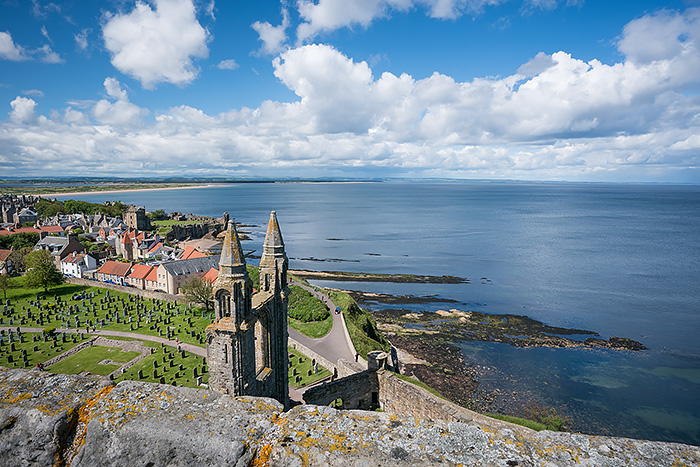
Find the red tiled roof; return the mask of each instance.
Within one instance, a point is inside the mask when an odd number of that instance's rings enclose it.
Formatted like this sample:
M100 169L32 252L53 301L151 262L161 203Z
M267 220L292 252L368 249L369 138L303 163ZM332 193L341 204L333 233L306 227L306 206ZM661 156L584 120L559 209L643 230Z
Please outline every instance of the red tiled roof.
M12 250L0 249L0 261L5 261L8 257Z
M150 281L157 282L158 279L157 274L157 268L155 267L154 266L145 278L145 280Z
M121 243L123 244L127 244L132 243L132 242L128 234L128 232L121 237Z
M203 279L213 284L217 281L219 271L215 268L211 268L203 277Z
M125 276L129 271L131 267L131 263L126 263L114 261L106 261L103 265L97 272L110 275Z
M129 274L129 278L140 279L145 279L154 267L142 264L136 264L132 267L131 274Z
M83 258L87 255L84 254L70 254L70 255L63 259L62 262L67 263L77 263Z
M43 231L45 232L52 233L63 232L63 229L59 226L43 226L39 228L33 227L12 228L8 229L0 229L0 235L11 235L17 233L38 233Z
M196 250L195 248L191 246L187 246L179 258L181 260L189 259L206 257L206 255Z
M158 242L154 244L148 252L149 253L154 253L160 249L163 245L161 242Z

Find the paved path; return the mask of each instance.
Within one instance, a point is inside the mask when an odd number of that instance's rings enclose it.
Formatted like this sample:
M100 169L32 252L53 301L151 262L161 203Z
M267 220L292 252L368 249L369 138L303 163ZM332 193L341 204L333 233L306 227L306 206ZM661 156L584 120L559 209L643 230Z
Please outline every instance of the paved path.
M332 362L337 362L338 359L343 358L350 362L355 362L355 355L354 351L349 344L346 335L345 324L342 314L335 314L336 305L325 295L308 286L291 281L291 285L296 285L310 292L325 303L331 311L331 315L333 318L333 325L330 331L326 336L316 339L308 337L290 328L289 329L289 336L315 352L321 355Z

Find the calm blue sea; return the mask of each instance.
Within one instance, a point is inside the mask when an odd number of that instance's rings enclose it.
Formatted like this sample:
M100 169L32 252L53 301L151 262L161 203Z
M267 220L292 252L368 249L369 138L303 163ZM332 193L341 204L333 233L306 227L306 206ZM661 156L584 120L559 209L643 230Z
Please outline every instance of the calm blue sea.
M700 444L700 187L482 182L380 182L376 183L294 183L238 184L208 188L131 193L78 195L71 198L95 202L116 199L154 209L218 216L225 210L239 222L256 225L244 248L260 250L270 210L277 211L292 268L306 269L463 276L471 279L471 284L445 285L342 283L341 287L380 292L435 296L459 300L458 309L527 315L550 325L598 331L602 337L621 336L640 341L652 350L637 353L580 349L518 349L502 344L464 342L460 345L467 359L485 368L481 387L501 393L495 405L517 412L519 404L530 401L557 406L574 420L575 428L580 431ZM438 303L412 306L417 310L435 311L446 306Z

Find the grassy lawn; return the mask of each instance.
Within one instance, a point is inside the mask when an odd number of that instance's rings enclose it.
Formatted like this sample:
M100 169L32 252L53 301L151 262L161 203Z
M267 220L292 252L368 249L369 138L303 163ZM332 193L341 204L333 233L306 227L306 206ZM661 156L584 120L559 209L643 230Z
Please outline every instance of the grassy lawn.
M48 370L56 373L69 374L77 374L84 371L88 371L93 374L105 376L118 369L121 365L117 364L101 364L98 362L108 359L121 363L126 363L138 356L141 353L134 351L124 352L118 348L99 346L90 346L75 354L62 360L48 368Z
M14 346L15 350L11 350L12 344L10 341L9 333L5 330L4 334L0 334L0 365L10 368L34 368L37 364L42 363L65 352L87 339L87 335L83 337L79 334L74 334L51 336L46 336L40 333L22 333L22 342L20 342L17 333L13 333ZM23 351L27 354L27 365L25 366L22 359Z
M297 331L311 338L319 338L325 336L332 329L333 321L332 317L328 316L325 320L321 321L302 322L288 316L288 326Z
M0 326L25 327L86 328L86 326L109 330L132 332L145 335L167 337L170 329L170 338L203 347L205 346L204 328L212 322L209 316L202 316L202 309L168 302L161 302L151 299L139 299L141 307L137 309L134 295L100 288L69 284L64 284L50 289L48 293L39 288L22 288L22 278L13 278L13 282L19 287L8 290L7 296L14 311L10 316L0 316ZM29 302L35 300L37 296L41 296L40 307ZM77 316L79 325L75 326ZM91 311L94 303L95 311Z
M197 387L197 377L202 377L202 382L207 384L209 375L203 357L184 351L179 354L175 348L156 344L156 351L130 368L123 374L118 376L114 381L132 380L166 384L175 384L179 386ZM139 369L142 373L142 378L138 377Z
M319 365L317 367L317 372L313 373L312 359L311 359L300 353L288 346L288 353L290 356L291 367L289 369L289 385L293 387L302 387L320 380L331 375L331 372L327 369ZM300 381L296 381L298 377Z

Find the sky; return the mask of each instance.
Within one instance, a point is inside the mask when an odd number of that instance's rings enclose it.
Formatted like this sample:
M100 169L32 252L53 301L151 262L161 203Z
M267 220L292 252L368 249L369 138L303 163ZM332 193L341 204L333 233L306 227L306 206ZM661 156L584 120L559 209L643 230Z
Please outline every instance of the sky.
M700 0L659 1L535 0L107 0L0 0L0 177L114 176L119 177L297 178L430 178L610 182L700 183Z

